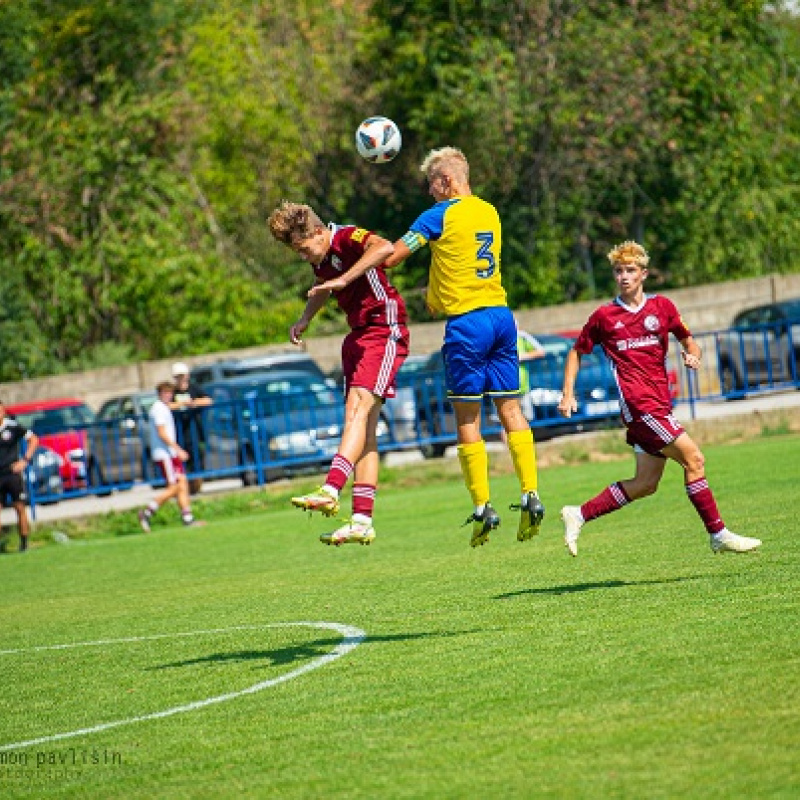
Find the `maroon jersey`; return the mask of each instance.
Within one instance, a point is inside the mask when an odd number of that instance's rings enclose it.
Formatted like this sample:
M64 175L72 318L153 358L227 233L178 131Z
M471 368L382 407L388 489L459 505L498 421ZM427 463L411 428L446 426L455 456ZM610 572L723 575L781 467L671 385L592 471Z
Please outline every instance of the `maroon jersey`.
M339 306L346 315L351 330L371 325L395 326L406 322L406 309L401 296L389 281L384 266L380 266L369 270L342 290L335 293ZM319 265L313 266L316 277L323 281L335 279L348 270L362 257L371 232L354 226L340 226L332 223L330 227L332 234L331 246L326 256Z
M672 408L665 362L669 346L669 334L673 333L680 342L691 335L673 302L663 296L647 295L639 308L632 308L623 304L619 298L599 308L590 316L575 345L575 350L580 354L588 354L596 344L600 345L609 359L620 393L622 419L626 424L639 419L646 415L667 416Z

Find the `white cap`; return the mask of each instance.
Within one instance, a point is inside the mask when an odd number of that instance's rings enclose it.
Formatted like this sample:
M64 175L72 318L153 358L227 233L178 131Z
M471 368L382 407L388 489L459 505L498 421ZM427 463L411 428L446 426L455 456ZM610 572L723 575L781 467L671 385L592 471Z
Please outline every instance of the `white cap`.
M173 377L184 375L188 375L190 372L188 365L182 362L177 362L172 365L172 373Z

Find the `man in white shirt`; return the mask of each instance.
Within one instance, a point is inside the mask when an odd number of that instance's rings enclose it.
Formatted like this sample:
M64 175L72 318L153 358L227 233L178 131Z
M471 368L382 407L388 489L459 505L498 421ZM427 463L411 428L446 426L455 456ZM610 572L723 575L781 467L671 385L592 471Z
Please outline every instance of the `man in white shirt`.
M163 492L150 501L146 507L138 512L139 523L145 532L150 532L150 520L163 504L173 498L177 499L184 525L191 525L196 523L191 511L188 483L184 468L184 462L188 460L188 452L178 445L174 418L169 405L173 399L175 388L171 382L162 382L157 385L158 399L151 408L149 414L149 432L151 455L157 471L161 473L167 485Z

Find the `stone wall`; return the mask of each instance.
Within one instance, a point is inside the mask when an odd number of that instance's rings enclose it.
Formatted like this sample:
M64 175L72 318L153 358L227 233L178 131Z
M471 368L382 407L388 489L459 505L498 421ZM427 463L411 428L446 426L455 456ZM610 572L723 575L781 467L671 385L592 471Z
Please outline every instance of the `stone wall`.
M227 358L255 356L291 348L287 345L270 345L202 356L187 357L177 353L174 359L144 362L126 367L115 367L19 382L0 384L0 398L7 404L59 397L78 397L96 408L109 397L154 386L158 381L170 378L171 362L179 359L191 365ZM734 314L745 307L800 295L800 274L780 275L681 289L669 290L666 294L676 303L689 327L696 333L728 327ZM572 331L579 329L593 310L600 304L597 300L549 307L517 310L517 317L522 328L533 333ZM341 334L329 337L311 338L306 341L307 352L327 371L340 363ZM412 353L428 353L440 347L443 336L444 322L438 321L411 326Z

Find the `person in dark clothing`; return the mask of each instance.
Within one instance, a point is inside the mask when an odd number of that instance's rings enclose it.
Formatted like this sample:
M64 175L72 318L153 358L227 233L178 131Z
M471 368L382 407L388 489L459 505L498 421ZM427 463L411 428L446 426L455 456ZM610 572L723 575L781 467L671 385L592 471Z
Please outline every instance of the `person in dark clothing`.
M29 522L23 496L23 485L22 474L32 459L38 446L38 436L23 426L14 419L7 416L4 405L0 401L0 504L13 507L17 515L21 553L28 549ZM21 441L25 441L25 449L21 458L19 445Z
M212 399L196 384L190 381L189 368L185 363L177 362L172 366L172 371L175 393L170 408L173 412L181 444L190 456L186 466L187 473L201 471L204 467L205 438L203 422L203 408L212 404ZM189 479L190 494L198 493L202 485L202 478L194 477Z

